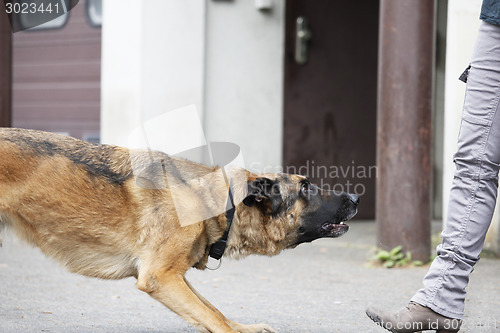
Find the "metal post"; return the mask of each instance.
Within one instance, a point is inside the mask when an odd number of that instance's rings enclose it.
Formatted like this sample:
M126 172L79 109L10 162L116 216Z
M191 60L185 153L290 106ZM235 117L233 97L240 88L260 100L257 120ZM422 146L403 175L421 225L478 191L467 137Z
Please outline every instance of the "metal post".
M377 146L377 156L378 172L376 198L377 232L378 246L388 250L402 244L405 251L411 251L413 259L428 261L430 254L431 186L432 165L431 126L433 79L435 0L381 0L380 5L378 95Z
M11 126L12 94L12 33L7 14L5 12L3 5L0 5L0 126L4 127Z

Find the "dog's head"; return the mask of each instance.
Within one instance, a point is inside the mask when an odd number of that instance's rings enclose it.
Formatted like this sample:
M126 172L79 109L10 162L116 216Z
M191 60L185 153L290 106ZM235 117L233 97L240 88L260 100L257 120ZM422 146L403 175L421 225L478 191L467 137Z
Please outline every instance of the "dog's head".
M349 227L345 222L352 218L357 212L359 197L353 194L330 191L325 191L310 182L308 178L298 175L276 174L266 174L249 177L247 185L247 193L242 204L245 206L239 209L239 231L243 236L247 244L254 244L255 248L251 248L249 252L270 255L276 254L285 248L291 248L303 243L326 237L332 238L341 236L348 231Z

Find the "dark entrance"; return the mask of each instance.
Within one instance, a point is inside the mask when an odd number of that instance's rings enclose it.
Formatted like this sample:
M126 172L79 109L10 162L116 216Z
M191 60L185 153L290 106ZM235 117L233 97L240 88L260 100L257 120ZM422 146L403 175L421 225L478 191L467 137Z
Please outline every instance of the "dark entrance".
M371 219L375 218L376 138L376 105L379 1L358 1L306 0L287 0L286 5L284 123L284 166L307 174L324 188L347 191L361 195L362 208L357 218ZM309 29L311 38L307 41Z

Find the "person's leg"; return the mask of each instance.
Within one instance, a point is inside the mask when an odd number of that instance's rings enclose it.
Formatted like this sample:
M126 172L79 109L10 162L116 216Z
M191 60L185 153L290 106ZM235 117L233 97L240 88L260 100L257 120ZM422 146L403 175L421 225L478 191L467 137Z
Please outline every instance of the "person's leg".
M498 184L498 173L500 161L500 111L498 113L500 93L500 26L482 23L476 44L467 81L467 88L458 143L458 149L455 157L456 171L451 191L446 226L442 234L442 244L437 247L437 256L424 279L425 288L418 291L412 300L433 310L438 313L448 317L462 319L464 311L464 303L469 276L478 260L484 243L485 236L491 221L495 206Z
M443 243L437 247L437 256L424 279L424 288L417 292L409 306L394 314L390 314L370 307L366 313L377 323L389 322L393 325L418 317L420 321L430 323L425 318L442 321L443 317L462 319L464 310L465 290L469 280L469 276L478 260L493 213L496 200L498 184L498 173L500 161L500 112L498 112L500 95L500 26L481 23L468 77L466 94L458 143L458 149L455 157L456 171L450 196L447 224L442 234ZM396 330L396 332L414 332L420 330Z

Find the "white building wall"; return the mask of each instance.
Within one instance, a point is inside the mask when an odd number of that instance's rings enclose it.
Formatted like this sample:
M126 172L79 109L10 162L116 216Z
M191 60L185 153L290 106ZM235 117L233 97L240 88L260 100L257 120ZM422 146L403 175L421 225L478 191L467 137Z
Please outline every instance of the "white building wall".
M139 122L142 105L141 90L142 67L140 63L142 58L142 44L141 40L142 32L142 6L134 6L132 0L109 0L103 2L103 18L102 39L101 76L101 143L125 144L127 130L133 128L135 124ZM133 24L129 24L128 20L132 20ZM124 6L118 5L122 2Z
M205 117L204 122L205 132L209 141L227 141L235 143L241 147L246 167L253 170L258 171L268 166L281 166L282 160L283 96L283 81L285 0L272 0L273 8L269 11L258 11L253 0L243 1L207 1L207 33L205 99Z
M135 145L129 139L133 131L151 119L159 119L151 122L157 130L149 130L147 140L153 143L172 137L197 136L201 133L190 133L184 128L168 121L171 117L155 118L163 114L193 104L201 119L194 119L200 123L203 115L205 40L205 25L206 9L204 1L194 0L185 1L171 0L105 0L103 4L102 55L101 142L126 146ZM172 135L172 131L177 131L177 135Z

